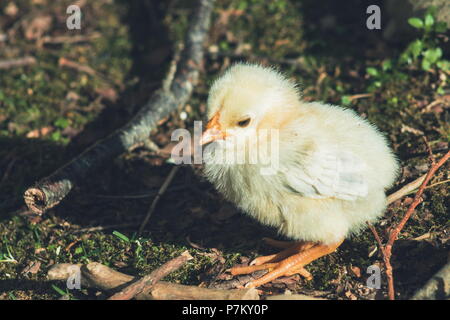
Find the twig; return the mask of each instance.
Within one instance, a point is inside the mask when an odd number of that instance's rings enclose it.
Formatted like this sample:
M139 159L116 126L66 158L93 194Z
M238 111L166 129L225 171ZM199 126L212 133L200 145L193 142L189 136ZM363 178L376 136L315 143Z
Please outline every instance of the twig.
M39 46L43 44L60 44L64 43L67 44L71 44L83 42L87 42L98 38L101 37L101 33L96 32L89 35L84 35L56 36L52 37L48 36L43 37L42 39L38 40L38 44Z
M173 58L170 63L169 69L165 78L163 79L162 84L162 89L165 91L169 91L175 75L176 73L177 67L180 60L183 47L183 43L178 43L175 47L174 54Z
M418 191L415 196L413 202L410 206L403 218L397 226L391 233L389 239L388 246L392 246L393 242L396 240L399 233L402 229L414 211L417 206L423 201L421 197L429 181L434 174L450 157L450 150L436 163L431 167L426 176Z
M160 281L154 285L150 291L145 291L135 296L136 300L259 300L259 295L256 289L223 290L202 288L195 286L189 286L171 283L163 281ZM90 263L86 265L60 264L52 266L48 273L48 280L66 280L75 272L81 272L81 287L91 287L107 291L115 291L135 281L135 277L119 272L99 263Z
M181 55L181 59L173 80L168 91L162 90L155 92L148 101L139 111L128 124L113 133L109 136L93 145L76 158L26 190L24 194L24 199L30 210L41 214L56 205L71 191L74 186L87 177L91 170L98 167L125 152L131 147L142 141L148 139L150 132L158 127L158 122L186 103L189 98L198 79L200 67L203 60L203 43L207 36L214 0L201 0L196 10L186 37L185 46Z
M348 98L350 101L357 100L362 98L366 98L371 96L374 94L368 93L364 93L362 94L356 94L348 97Z
M85 73L93 77L97 77L102 79L104 81L111 85L115 86L119 88L123 87L124 86L120 83L114 80L108 79L108 77L98 72L89 66L81 64L63 57L60 57L58 61L58 65L61 67L65 67L76 70L77 71Z
M95 70L88 66L84 65L82 65L76 62L63 57L60 57L58 61L58 65L62 67L66 67L72 69L82 72L86 73L92 76L96 76L97 74L97 72Z
M424 179L426 175L424 175L406 185L402 188L387 197L387 204L390 204L402 198L403 197L412 193L419 188ZM440 181L427 186L426 187L425 189L429 189L439 185L444 184L450 182L450 178L446 180Z
M174 177L179 168L179 166L174 166L171 170L169 174L163 184L159 190L150 207L139 229L138 234L140 235L146 226L149 220L155 209L157 204L162 196L163 196Z
M16 67L26 66L28 65L32 65L36 63L36 59L34 57L28 56L27 57L19 58L14 59L0 60L0 70L4 70L9 69Z
M176 258L171 260L160 267L146 276L128 286L119 292L107 299L110 300L130 300L138 294L144 291L149 291L154 285L158 281L170 273L178 269L183 265L189 260L194 258L186 251Z
M387 203L388 205L392 203L409 194L420 187L424 180L426 176L426 174L409 183L397 191L387 196Z
M393 269L390 261L392 254L392 247L399 234L413 213L415 209L423 200L422 195L429 181L434 174L450 157L450 150L437 162L433 164L423 179L417 192L410 206L401 220L396 227L390 230L387 243L384 246L379 235L375 228L369 224L370 229L374 235L382 253L383 259L386 269L386 273L388 281L388 293L390 301L395 299L394 279L393 276ZM415 182L423 178L421 177L415 181Z
M442 103L445 103L445 99L437 99L430 103L425 107L421 110L421 113L430 112L431 109L435 106Z
M438 185L444 184L450 182L450 179L448 179L446 180L440 181L433 184L427 186L426 189L428 189L434 187Z

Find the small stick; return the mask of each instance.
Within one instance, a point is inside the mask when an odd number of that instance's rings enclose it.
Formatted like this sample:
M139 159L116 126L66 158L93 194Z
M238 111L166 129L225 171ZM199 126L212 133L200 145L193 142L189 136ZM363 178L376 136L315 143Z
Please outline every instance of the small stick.
M436 163L432 166L426 175L424 180L414 198L413 203L412 203L402 219L395 229L391 231L388 244L391 247L394 241L396 240L399 233L403 228L406 223L416 208L423 200L421 197L427 185L431 178L435 173L450 157L450 150Z
M147 213L145 218L140 227L138 232L139 236L143 231L149 220L151 216L154 211L159 200L163 195L167 189L174 177L179 168L179 166L174 166L171 170L168 176L163 184L159 190L150 207Z
M86 73L92 76L96 76L97 74L97 72L95 70L88 66L84 65L82 65L76 62L63 57L61 57L60 59L59 57L58 65L62 67L66 67L69 68L82 72Z
M436 100L435 100L427 105L426 107L421 110L421 113L428 112L435 106L437 105L445 102L445 99L438 99Z
M409 183L397 191L391 194L387 197L387 203L388 205L411 193L420 187L422 184L427 175L425 174L410 183ZM427 152L429 156L432 167L435 163L435 157L428 140L425 135L424 137L423 135L423 139L426 146ZM443 181L426 187L426 188L430 188L436 185L443 183L445 183L445 181Z
M433 184L427 186L426 189L431 188L438 185L443 184L450 182L450 179L445 180L441 181L440 181Z
M161 279L170 273L178 269L182 266L189 260L194 258L186 251L176 258L171 260L160 267L146 276L128 286L119 292L107 299L110 300L130 300L138 294L144 291L148 291Z
M17 58L14 59L0 60L0 70L4 70L9 69L16 67L26 66L28 65L32 65L36 63L36 59L34 57L28 56L27 57Z
M60 57L58 62L59 66L64 67L65 67L76 70L76 71L83 72L90 75L90 76L97 77L101 78L103 81L107 82L112 85L120 88L122 86L121 83L108 79L108 77L98 72L92 68L86 65L83 65L76 62L63 57Z
M420 187L424 180L426 176L426 174L409 183L397 191L391 194L387 197L387 205L391 204L396 201L408 194L409 194Z
M101 35L100 33L95 32L89 35L82 35L60 36L56 36L54 37L46 36L39 40L39 44L59 44L64 43L71 44L83 42L87 42L98 38L102 36Z
M371 96L374 94L368 93L363 93L361 94L356 94L348 97L348 98L350 101L357 100L362 98L366 98Z
M145 291L135 296L136 300L259 300L259 295L257 289L241 289L225 290L205 288L176 284L163 281L158 281L150 291ZM97 288L106 291L112 291L120 289L136 280L135 277L119 272L99 263L94 262L86 265L62 264L53 265L48 272L48 280L66 280L75 272L81 272L81 286L86 287Z
M424 175L406 185L402 188L388 196L387 199L387 204L390 204L394 202L407 195L412 193L419 188L424 179L425 179L426 175ZM427 186L426 186L425 190L426 189L432 188L438 185L450 182L450 178L446 180L440 181Z
M374 235L382 253L383 259L386 269L386 273L388 280L388 294L390 300L395 300L395 294L393 273L393 269L390 261L392 254L392 247L399 234L404 227L406 223L414 212L415 208L423 201L422 195L429 181L434 174L450 157L450 150L437 162L434 162L421 183L419 189L415 195L413 201L403 217L396 227L390 230L387 244L383 246L380 236L374 227L369 224L370 229Z

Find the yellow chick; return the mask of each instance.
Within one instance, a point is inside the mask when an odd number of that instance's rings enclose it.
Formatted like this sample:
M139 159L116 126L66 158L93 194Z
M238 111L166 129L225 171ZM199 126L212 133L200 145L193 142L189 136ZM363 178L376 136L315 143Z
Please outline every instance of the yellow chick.
M246 287L258 287L279 277L298 273L309 279L311 275L303 267L316 259L335 251L345 238L363 229L370 222L381 216L386 206L385 190L393 183L398 172L398 163L384 136L374 126L351 110L323 103L303 101L296 84L272 68L249 64L235 64L216 80L211 88L207 104L208 124L201 138L201 144L205 145L204 156L204 175L226 198L242 210L263 224L278 228L280 234L296 240L294 244L277 254L257 258L247 267L236 267L231 269L232 274L243 274L265 269L270 270L263 277L248 283ZM272 240L272 244L281 247L287 246Z

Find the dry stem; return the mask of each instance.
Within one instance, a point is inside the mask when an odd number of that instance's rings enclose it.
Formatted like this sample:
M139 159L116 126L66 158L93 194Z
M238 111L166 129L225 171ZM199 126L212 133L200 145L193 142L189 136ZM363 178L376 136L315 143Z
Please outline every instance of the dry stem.
M176 258L171 260L160 267L146 276L128 286L119 292L110 297L108 300L129 300L133 298L137 295L145 291L150 291L155 284L157 282L165 276L174 271L178 269L188 261L192 259L192 257L187 250L180 255Z
M380 248L386 269L386 273L388 281L388 293L390 301L395 299L395 294L393 272L392 266L390 261L392 254L392 247L399 234L413 213L415 209L423 200L422 195L427 185L431 178L435 173L450 157L450 150L436 163L433 159L431 168L425 176L420 178L413 182L417 184L417 181L423 180L422 181L418 190L411 204L403 217L396 227L390 230L387 243L384 246L379 235L375 228L369 224L370 229L374 235L377 242Z

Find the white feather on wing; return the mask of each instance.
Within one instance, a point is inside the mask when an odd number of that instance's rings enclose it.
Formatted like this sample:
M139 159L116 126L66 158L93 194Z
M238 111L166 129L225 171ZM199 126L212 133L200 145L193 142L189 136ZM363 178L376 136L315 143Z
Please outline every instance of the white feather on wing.
M359 197L365 197L368 193L368 185L363 174L367 166L360 158L349 152L335 149L324 149L312 153L304 158L296 165L290 165L289 171L285 171L286 187L300 194L305 197L320 199L332 197L344 200L355 200Z

